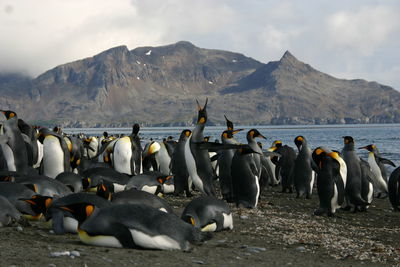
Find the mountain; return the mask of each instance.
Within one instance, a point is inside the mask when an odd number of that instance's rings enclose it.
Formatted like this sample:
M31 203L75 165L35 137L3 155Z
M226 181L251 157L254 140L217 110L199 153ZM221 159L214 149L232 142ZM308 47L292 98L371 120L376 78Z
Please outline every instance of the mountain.
M390 87L362 80L348 80L338 79L318 71L296 59L288 50L280 60L264 64L241 54L225 51L199 48L188 42L182 41L175 44L157 47L142 47L130 50L125 46L114 47L95 56L58 66L31 80L21 77L0 76L0 97L1 109L10 109L16 111L21 118L40 124L59 124L65 127L128 126L137 121L143 125L185 125L193 123L197 115L196 99L203 103L209 97L208 113L211 124L224 124L224 113L232 120L242 124L378 123L400 122L400 93Z

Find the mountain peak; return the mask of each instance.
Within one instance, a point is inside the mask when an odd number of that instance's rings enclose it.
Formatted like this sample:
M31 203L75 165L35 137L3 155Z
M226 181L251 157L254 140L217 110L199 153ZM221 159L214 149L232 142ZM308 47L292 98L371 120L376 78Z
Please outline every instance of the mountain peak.
M296 63L300 61L294 56L290 53L291 52L287 50L281 58L280 61L282 63Z

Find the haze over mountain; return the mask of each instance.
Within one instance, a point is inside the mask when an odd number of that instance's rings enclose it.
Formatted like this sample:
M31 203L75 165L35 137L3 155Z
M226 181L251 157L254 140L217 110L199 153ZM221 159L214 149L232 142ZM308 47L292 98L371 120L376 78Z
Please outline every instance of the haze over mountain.
M265 64L241 54L225 51L199 48L188 42L182 41L175 44L157 47L142 47L130 50L125 46L114 47L95 56L58 66L33 79L15 75L0 75L0 97L1 109L10 109L15 111L25 120L41 124L59 124L63 126L129 126L136 121L144 125L184 125L191 124L197 115L196 98L202 104L208 96L208 116L211 124L224 124L224 113L237 124L276 124L381 123L400 122L400 93L389 86L363 80L348 80L338 79L318 71L298 60L288 50L280 60Z

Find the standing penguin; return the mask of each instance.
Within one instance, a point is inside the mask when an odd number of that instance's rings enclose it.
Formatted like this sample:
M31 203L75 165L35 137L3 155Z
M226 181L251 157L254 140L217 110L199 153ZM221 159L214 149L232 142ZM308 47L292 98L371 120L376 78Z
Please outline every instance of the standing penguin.
M232 181L233 195L234 201L238 207L253 208L257 207L260 192L259 177L259 171L256 164L256 158L254 154L258 153L251 148L246 146L243 146L236 151L232 160L231 169Z
M112 160L114 168L116 171L130 175L139 175L142 171L142 164L141 160L142 156L142 149L140 143L140 139L138 135L140 127L139 124L133 124L132 134L128 136L122 137L116 141L114 145L113 152L113 160Z
M144 152L144 155L149 156L154 155L154 158L157 164L156 169L153 170L155 171L159 171L167 175L171 173L170 168L171 157L168 152L168 150L166 146L166 140L162 140L164 141L162 142L151 141L150 145L147 146Z
M213 183L215 175L211 162L208 151L199 147L199 144L204 141L204 137L203 133L207 119L207 114L206 110L208 99L207 99L203 108L199 104L197 100L196 100L198 108L198 116L197 123L191 135L186 142L185 147L185 160L189 175L197 189L201 191L204 195L211 195L215 196L215 191Z
M280 177L282 188L282 194L287 192L292 193L294 184L293 179L293 174L292 176L295 161L296 159L296 154L295 150L291 147L287 145L282 145L282 142L279 140L277 140L272 143L276 148L274 151L282 156L278 157L272 157L272 161L276 164L276 177Z
M171 160L171 171L174 176L174 194L179 195L185 191L186 196L189 197L191 196L189 183L188 178L189 180L189 174L186 166L185 155L185 145L187 141L191 135L191 130L186 129L181 132L178 143L173 153Z
M388 185L389 199L394 211L400 211L400 167L397 167L391 174L389 178Z
M395 167L395 165L391 160L385 159L381 157L377 147L373 144L359 148L361 149L365 149L369 151L368 156L368 162L370 167L373 174L372 179L373 177L374 190L377 194L378 198L387 196L388 192L387 177L387 173L384 164L389 164Z
M235 154L236 149L223 149L220 153L218 160L219 172L219 181L221 192L223 199L227 201L228 203L232 203L234 200L233 196L232 177L231 171L232 167L232 160ZM226 130L222 133L221 138L223 144L239 144L234 138L234 134L241 130L241 129L237 130Z
M343 181L341 174L341 163L335 159L338 155L331 151L327 149L322 147L318 147L312 152L312 157L317 166L317 188L319 199L320 204L318 209L314 211L314 215L324 215L333 216L337 209L340 208L344 201L345 189Z
M9 111L1 111L6 116L7 120L1 125L0 130L0 134L4 136L4 142L0 144L7 167L9 171L16 171L24 174L28 174L28 154L26 145L21 132L18 127L18 120L17 116L15 112Z
M311 150L308 146L306 139L302 136L297 136L294 140L294 142L298 148L299 152L295 161L293 172L293 178L294 184L297 194L297 198L301 197L305 195L307 199L311 198L312 190L314 183L315 174L312 168L312 163L313 165L312 159Z
M48 177L55 178L59 174L66 171L70 171L70 153L67 145L62 135L49 130L49 129L44 128L40 130L39 137L39 141L43 144L43 148L42 173Z
M362 193L363 175L361 165L361 161L359 157L356 153L354 149L355 144L354 139L350 136L344 136L344 146L342 152L344 162L345 161L347 168L346 194L346 201L349 208L353 208L354 212L365 209L368 204L367 200L362 198Z

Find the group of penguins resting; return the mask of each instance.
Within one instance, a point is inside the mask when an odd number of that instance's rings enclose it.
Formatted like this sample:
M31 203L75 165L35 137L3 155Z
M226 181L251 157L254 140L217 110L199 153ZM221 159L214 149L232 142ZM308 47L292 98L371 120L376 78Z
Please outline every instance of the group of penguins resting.
M315 178L320 205L313 214L333 216L338 208L366 211L374 197L388 197L395 211L400 211L400 168L395 169L388 180L384 164L394 165L391 161L381 157L375 145L369 145L361 148L369 150L368 162L363 160L356 154L353 137L344 136L344 147L341 153L320 146L311 151L304 136L297 136L294 141L298 149L298 153L291 147L275 140L269 150L263 150L261 143L256 142L255 138L265 138L257 129L247 131L247 144L239 144L233 136L243 129L234 129L233 123L226 118L227 128L221 135L221 142L209 142L203 133L207 119L207 100L202 108L197 101L198 119L193 131L183 129L177 142L170 138L158 142L150 140L142 149L139 133L140 127L135 124L130 135L115 137L105 134L101 137L70 136L62 133L60 128L49 129L29 126L12 111L0 111L0 226L10 225L15 221L45 219L56 234L77 233L83 243L100 246L155 249L189 249L189 244L195 244L211 238L210 232L233 228L232 214L227 203L234 203L241 208L257 208L260 192L268 186L281 184L283 193L296 191L298 197L311 198ZM188 203L179 218L161 195L171 193L190 197L192 190L198 190L203 194ZM218 198L214 186L218 182L222 199Z

